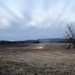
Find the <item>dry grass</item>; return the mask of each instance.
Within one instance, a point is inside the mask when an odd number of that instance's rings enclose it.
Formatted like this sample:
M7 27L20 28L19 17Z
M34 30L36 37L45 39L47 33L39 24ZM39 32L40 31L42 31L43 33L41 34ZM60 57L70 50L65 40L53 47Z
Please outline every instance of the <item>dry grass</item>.
M12 46L10 47L0 48L0 72L4 74L6 73L11 74L27 75L75 75L75 50L73 49L67 50L69 49L64 49L63 46L65 44L58 43L60 44L56 43L52 43L54 44L37 44L25 47L24 46L22 47L12 47ZM39 48L41 49L38 49Z

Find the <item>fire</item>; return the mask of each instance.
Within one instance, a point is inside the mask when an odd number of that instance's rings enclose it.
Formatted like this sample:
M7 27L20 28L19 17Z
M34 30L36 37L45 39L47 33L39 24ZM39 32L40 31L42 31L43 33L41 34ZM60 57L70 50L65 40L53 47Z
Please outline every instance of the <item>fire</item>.
M41 47L37 47L34 49L41 50L43 49L43 46L39 46Z

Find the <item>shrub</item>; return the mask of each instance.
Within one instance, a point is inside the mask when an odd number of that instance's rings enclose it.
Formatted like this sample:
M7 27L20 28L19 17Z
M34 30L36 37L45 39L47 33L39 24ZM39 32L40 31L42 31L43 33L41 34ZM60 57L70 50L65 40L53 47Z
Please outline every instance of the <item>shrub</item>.
M67 30L64 32L66 33L65 38L65 42L68 43L67 49L68 47L68 49L72 47L75 48L75 33L74 29L73 24L69 24L71 25L67 25Z

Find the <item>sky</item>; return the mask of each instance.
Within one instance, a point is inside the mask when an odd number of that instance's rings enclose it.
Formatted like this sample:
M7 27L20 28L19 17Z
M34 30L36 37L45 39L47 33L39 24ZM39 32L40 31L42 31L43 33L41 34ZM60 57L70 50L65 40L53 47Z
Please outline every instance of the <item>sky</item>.
M66 28L66 25L72 23L74 23L75 21L75 0L0 0L0 40L23 40L34 39L51 38L63 38Z

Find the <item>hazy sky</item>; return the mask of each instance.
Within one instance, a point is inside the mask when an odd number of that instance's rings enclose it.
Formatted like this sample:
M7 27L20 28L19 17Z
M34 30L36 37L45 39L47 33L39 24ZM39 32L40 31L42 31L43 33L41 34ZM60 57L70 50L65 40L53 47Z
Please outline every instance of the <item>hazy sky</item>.
M23 40L30 39L47 38L59 38L64 36L64 33L66 26L67 23L74 23L75 21L75 0L0 0L0 40Z

